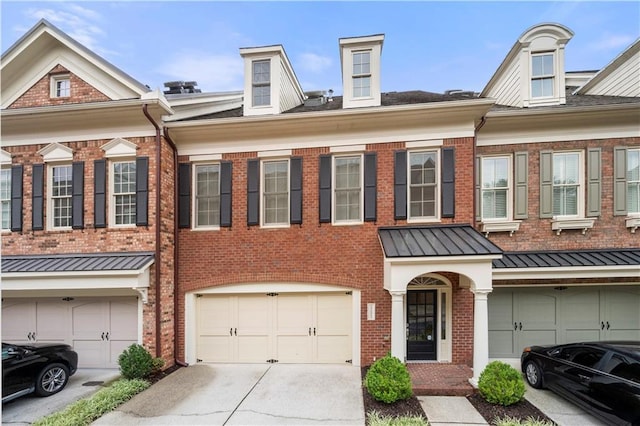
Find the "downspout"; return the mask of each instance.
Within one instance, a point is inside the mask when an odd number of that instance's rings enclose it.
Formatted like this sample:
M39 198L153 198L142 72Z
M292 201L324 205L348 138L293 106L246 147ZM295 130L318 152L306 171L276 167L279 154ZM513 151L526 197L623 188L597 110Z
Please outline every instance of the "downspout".
M179 261L178 263L179 245L178 218L177 213L174 213L174 293L173 291L174 298L174 362L179 365L185 367L189 364L179 359L178 360L179 346L179 323L177 319L178 309L178 293ZM178 166L178 152L177 147L169 135L169 130L167 127L163 127L163 134L165 139L172 149L173 155L173 162L174 169L177 174ZM178 212L178 191L177 188L174 192L174 212Z
M161 225L160 221L161 185L161 129L148 112L148 105L144 103L143 108L144 114L154 127L156 131L156 197L155 220L156 235L155 250L155 293L156 339L156 357L161 357L161 329L160 331L161 322L160 318L161 312L161 308L160 304L161 300L161 290L160 281L161 265L160 261L161 257Z
M474 185L472 201L473 203L473 228L476 228L477 223L476 220L478 213L476 210L477 203L476 202L476 193L475 188L478 183L475 180L477 172L477 166L476 162L477 154L477 135L481 128L485 125L486 121L486 116L483 115L479 124L475 128L474 134L473 153L473 171Z

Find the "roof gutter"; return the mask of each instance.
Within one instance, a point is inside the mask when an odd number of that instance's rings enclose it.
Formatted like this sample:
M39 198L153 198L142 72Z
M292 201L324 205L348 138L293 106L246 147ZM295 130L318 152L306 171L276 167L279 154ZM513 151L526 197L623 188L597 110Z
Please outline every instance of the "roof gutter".
M156 327L155 347L156 357L162 357L161 344L161 329L160 331L161 322L160 318L161 312L161 288L160 284L161 262L161 229L160 218L161 186L161 131L158 125L148 112L148 106L145 102L142 109L145 116L151 123L154 127L156 132L155 136L156 156L156 194L155 217L155 272L155 329Z
M174 361L175 363L184 367L188 366L187 362L178 359L179 349L179 323L177 320L177 316L179 311L178 306L178 293L177 289L179 276L179 264L178 260L179 250L179 246L178 215L174 213L173 218L174 222L173 226L174 236L174 251L173 256L174 262L173 266L174 276L174 289L173 293L174 315L173 324L174 322ZM169 130L167 127L163 127L163 134L165 139L172 149L173 159L173 170L177 172L178 168L178 152L177 147L169 134ZM173 198L174 206L174 211L177 212L178 200L178 192L176 187Z

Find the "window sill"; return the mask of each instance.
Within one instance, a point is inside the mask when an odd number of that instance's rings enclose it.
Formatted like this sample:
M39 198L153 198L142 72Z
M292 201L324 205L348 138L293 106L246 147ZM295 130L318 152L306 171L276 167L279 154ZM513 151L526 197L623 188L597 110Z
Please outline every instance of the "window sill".
M636 231L640 226L640 216L630 216L626 218L626 227L630 229L631 233L635 233Z
M587 230L593 228L596 219L588 218L554 218L552 221L552 230L556 231L556 235L560 235L563 230L567 230L578 229L582 230L582 234L585 235Z
M218 231L220 230L220 226L199 226L197 227L192 227L191 230L194 231L198 232L209 231Z
M489 233L494 232L510 232L509 236L512 236L514 232L518 231L521 221L502 221L500 222L482 222L482 233L483 231L488 238Z

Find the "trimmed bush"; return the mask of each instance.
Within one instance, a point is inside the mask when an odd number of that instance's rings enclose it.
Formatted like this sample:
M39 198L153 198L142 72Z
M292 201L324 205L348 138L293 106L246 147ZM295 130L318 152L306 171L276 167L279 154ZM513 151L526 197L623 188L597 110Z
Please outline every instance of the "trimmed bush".
M413 395L411 381L409 373L406 367L399 359L394 357L389 354L375 362L369 369L365 377L364 385L371 396L375 399L389 404L401 400L409 398Z
M521 374L514 368L504 362L494 361L488 364L480 375L478 385L479 390L484 399L491 403L505 406L509 406L522 400L525 392L525 385Z
M495 426L554 426L554 423L530 417L524 420L521 420L507 416L503 418L496 418L494 422Z
M380 415L377 411L373 411L367 414L367 425L370 426L428 426L429 424L427 420L421 416L399 416L395 417L385 416Z
M153 371L157 364L154 359L144 347L138 344L132 344L119 355L118 362L122 376L127 379L142 379L148 377Z

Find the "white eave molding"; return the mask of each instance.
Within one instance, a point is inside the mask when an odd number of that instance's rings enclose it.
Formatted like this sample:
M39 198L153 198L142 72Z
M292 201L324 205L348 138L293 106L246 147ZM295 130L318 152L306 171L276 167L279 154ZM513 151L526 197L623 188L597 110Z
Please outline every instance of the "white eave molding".
M538 267L516 268L493 268L493 280L518 280L535 279L539 280L550 279L581 279L585 278L608 279L612 277L621 278L636 278L640 284L640 268L636 265L626 265L622 266L600 266L578 267Z

